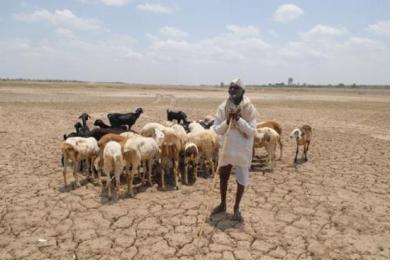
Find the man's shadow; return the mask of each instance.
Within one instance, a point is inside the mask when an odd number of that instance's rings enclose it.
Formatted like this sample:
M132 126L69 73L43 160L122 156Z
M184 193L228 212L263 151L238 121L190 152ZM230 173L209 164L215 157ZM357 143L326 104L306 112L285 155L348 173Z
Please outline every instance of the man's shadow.
M234 215L226 212L224 213L219 213L214 215L210 215L207 220L207 223L210 225L223 231L230 228L239 228L244 224L244 220L240 221L232 220L232 216Z

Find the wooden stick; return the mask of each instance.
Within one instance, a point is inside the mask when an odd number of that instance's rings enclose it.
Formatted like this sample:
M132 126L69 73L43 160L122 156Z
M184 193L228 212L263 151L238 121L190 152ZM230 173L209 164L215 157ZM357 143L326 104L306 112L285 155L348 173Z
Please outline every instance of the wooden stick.
M205 217L201 223L200 226L197 237L198 236L199 237L202 235L203 231L203 227L207 219L207 213L208 213L211 200L211 196L212 192L216 185L216 181L218 172L219 172L220 164L223 158L224 158L226 145L233 120L231 119L227 130L225 134L225 139L222 147L222 151L219 156L218 163L216 170L214 174L213 182L211 186L208 190L207 198L207 202L205 210Z

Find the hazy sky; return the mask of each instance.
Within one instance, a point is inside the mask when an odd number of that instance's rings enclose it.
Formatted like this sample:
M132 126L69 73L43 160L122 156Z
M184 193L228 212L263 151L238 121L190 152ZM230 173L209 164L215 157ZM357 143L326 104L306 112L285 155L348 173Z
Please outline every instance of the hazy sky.
M279 1L211 0L203 1L173 0L146 1L130 0L13 1L1 0L0 5L0 78L64 79L174 84L216 84L222 81L226 83L236 77L242 78L246 84L286 82L288 77L293 77L295 82L321 84L335 83L380 84L389 84L390 74L390 36L389 1L379 0L331 0Z

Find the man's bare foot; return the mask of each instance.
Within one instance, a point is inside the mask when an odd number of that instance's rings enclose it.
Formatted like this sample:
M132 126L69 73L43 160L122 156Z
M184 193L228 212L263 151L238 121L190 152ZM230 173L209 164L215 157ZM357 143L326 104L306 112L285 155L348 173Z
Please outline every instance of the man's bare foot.
M226 212L226 205L220 204L219 206L215 207L211 213L211 216L216 214Z

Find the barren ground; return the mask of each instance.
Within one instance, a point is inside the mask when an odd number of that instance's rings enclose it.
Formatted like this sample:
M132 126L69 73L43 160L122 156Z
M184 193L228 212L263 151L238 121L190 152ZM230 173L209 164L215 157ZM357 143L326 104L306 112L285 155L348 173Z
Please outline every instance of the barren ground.
M259 165L251 173L251 185L246 189L241 207L245 222L237 223L230 220L236 188L233 175L229 183L227 215L220 215L205 224L203 238L196 238L199 224L204 217L206 193L213 179L200 177L194 185L184 185L177 191L170 186L166 191L144 187L131 198L125 196L126 188L124 184L117 200L110 202L106 200L106 191L83 179L82 186L73 190L64 188L60 155L62 135L71 131L80 113L87 112L94 118L105 118L108 112L126 112L141 106L145 111L134 128L140 128L149 121L164 121L166 108L184 110L191 119L198 119L215 112L218 104L227 96L226 89L206 87L164 87L111 84L70 84L15 82L0 82L0 259L237 259L390 259L389 122L389 90L286 89L248 89L247 94L253 101L259 113L259 120L276 120L283 125L284 155L282 161L277 163L273 173L264 173ZM292 165L296 145L287 137L293 128L306 123L314 127L308 162ZM212 194L212 207L219 203L219 191L217 187ZM69 181L74 180L69 169ZM257 154L261 156L265 153L261 149Z

